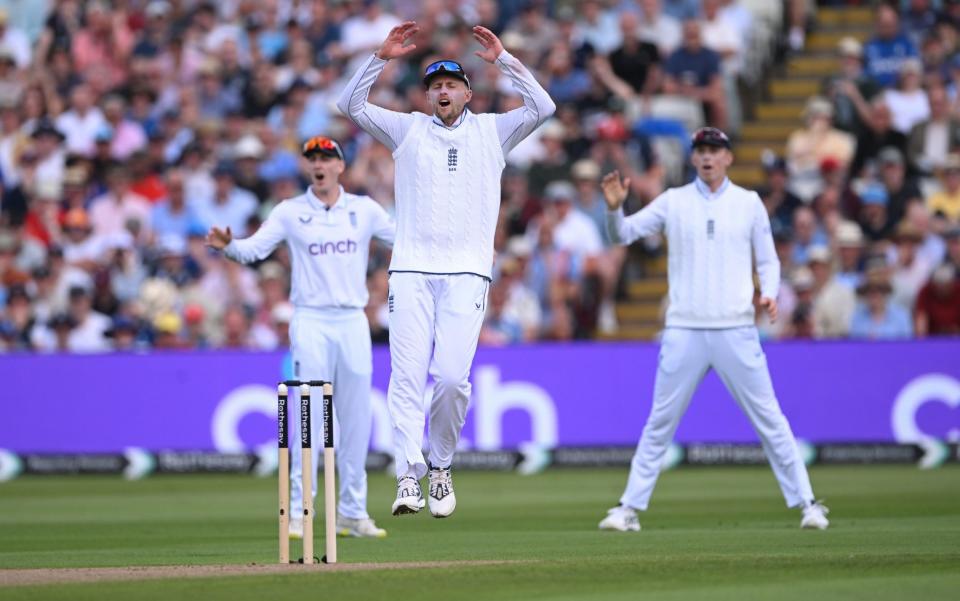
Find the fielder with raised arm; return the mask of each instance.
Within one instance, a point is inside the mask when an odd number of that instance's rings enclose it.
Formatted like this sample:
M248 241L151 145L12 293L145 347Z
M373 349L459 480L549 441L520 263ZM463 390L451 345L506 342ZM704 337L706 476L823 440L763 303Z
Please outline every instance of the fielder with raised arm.
M500 180L507 153L553 113L556 106L529 71L504 49L499 39L485 27L473 27L473 36L484 48L475 55L499 67L523 99L524 106L503 114L474 114L465 107L472 97L469 79L460 64L444 59L427 66L423 80L433 115L393 112L366 102L371 88L387 61L407 55L416 45L405 45L420 29L410 20L392 29L379 49L357 70L337 104L356 124L391 150L396 164L395 195L398 233L390 266L389 299L391 374L387 400L394 431L397 495L392 507L393 514L417 513L424 505L419 481L428 471L428 465L422 453L425 413L423 400L428 371L435 381L429 421L429 511L436 517L450 516L456 505L450 470L471 395L469 376L484 314L493 261L493 241L500 203Z
M733 160L729 138L717 128L702 128L692 138L692 162L698 177L686 186L667 190L639 212L625 218L622 208L630 181L621 181L619 172L609 173L601 182L608 207L607 229L615 242L623 244L663 231L668 241L668 308L655 381L652 408L634 456L626 489L619 502L598 525L603 530L640 531L637 511L646 511L668 446L692 396L709 369L714 369L755 428L788 506L802 508L801 528L827 529L826 507L815 500L808 474L787 419L780 409L754 322L754 293L753 266L755 261L760 283L760 307L776 320L780 267L773 242L768 215L758 195L731 183L726 174Z
M366 273L371 237L391 245L396 227L387 213L374 199L345 192L338 182L346 163L340 146L334 139L318 136L305 141L301 152L309 164L312 182L304 194L279 203L255 233L247 239L233 239L230 229L211 228L207 236L207 244L242 264L267 258L281 242L286 242L290 251L292 268L290 299L295 308L289 331L296 379L323 380L334 383L334 413L338 428L335 438L337 470L340 478L337 525L338 535L384 538L387 534L369 518L366 507L367 483L365 466L371 431L372 352L369 325L364 312L368 299ZM299 436L291 436L291 516L303 516L302 468ZM313 499L315 497L321 445L313 445ZM290 534L302 538L302 517L290 519ZM312 440L322 440L322 419L312 420ZM300 415L298 407L292 415Z

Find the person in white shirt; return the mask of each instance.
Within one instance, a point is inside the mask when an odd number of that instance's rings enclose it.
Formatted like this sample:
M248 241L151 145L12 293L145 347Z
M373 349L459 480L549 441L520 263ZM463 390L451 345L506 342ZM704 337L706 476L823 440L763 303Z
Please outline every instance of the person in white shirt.
M289 329L296 379L322 380L334 383L335 415L339 429L335 441L340 487L337 524L338 534L383 538L387 533L376 525L366 511L367 483L365 465L372 425L370 396L372 384L372 354L369 328L364 311L368 298L366 272L371 237L392 245L396 227L384 209L373 198L346 193L338 181L346 166L339 143L321 135L305 141L302 153L310 165L311 184L305 193L277 204L254 235L244 239L234 239L230 228L211 227L206 243L237 262L249 263L267 258L283 241L288 245L292 266L290 301L295 307ZM291 437L291 516L302 516L303 502L302 477L298 436ZM290 519L291 535L302 536L302 520ZM321 439L322 420L313 420L313 440ZM314 445L314 498L320 446ZM292 415L299 415L299 409L294 408Z
M767 214L759 195L731 183L725 173L734 160L728 136L716 128L702 128L692 138L692 163L698 173L695 181L682 187L669 189L637 213L625 218L622 208L630 181L621 181L619 172L608 173L602 184L608 208L608 230L614 241L624 244L663 230L668 242L669 303L654 388L653 405L634 456L626 489L618 504L598 525L603 530L640 531L637 511L646 511L668 446L692 396L709 369L714 369L754 426L789 507L802 507L801 528L828 528L827 509L815 500L808 474L788 422L777 401L754 320L753 258L760 281L760 308L776 320L780 270Z
M435 517L449 517L456 505L450 470L472 392L469 376L485 311L494 256L493 241L500 205L500 180L507 153L555 112L555 105L533 75L514 57L504 50L501 41L485 27L473 27L473 36L484 48L475 55L499 68L523 98L524 106L503 114L474 114L465 107L472 97L469 79L460 64L445 59L428 65L423 81L433 114L393 112L366 102L372 86L389 59L404 57L417 47L404 44L420 30L415 22L409 20L392 29L380 48L362 64L341 95L337 107L360 127L391 150L396 164L395 190L397 237L390 267L389 294L391 376L388 392L388 406L394 429L395 463L398 487L393 514L416 513L425 505L419 481L429 470L422 451L425 416L423 399L428 371L435 381L429 424L430 510Z

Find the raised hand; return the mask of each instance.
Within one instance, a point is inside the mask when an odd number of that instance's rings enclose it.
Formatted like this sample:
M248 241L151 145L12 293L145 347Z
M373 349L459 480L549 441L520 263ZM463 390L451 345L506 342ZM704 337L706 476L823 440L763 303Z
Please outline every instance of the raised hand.
M417 48L415 44L404 45L421 30L414 21L406 21L392 28L388 35L381 46L376 52L376 56L383 60L388 60L404 56Z
M503 50L503 45L497 36L487 28L480 26L475 26L472 31L474 39L484 47L484 51L476 51L474 54L489 63L493 64Z
M619 209L627 198L630 182L629 178L622 180L618 169L604 176L601 182L601 186L608 209L612 211Z
M232 233L229 226L223 230L222 230L213 225L206 236L205 243L206 245L217 250L223 250L232 240Z

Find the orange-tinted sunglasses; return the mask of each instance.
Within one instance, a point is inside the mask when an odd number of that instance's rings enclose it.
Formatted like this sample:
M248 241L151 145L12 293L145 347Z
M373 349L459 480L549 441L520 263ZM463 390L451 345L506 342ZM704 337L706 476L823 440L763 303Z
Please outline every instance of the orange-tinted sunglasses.
M302 151L302 155L309 158L310 155L317 152L331 156L335 156L344 161L344 156L339 144L334 140L325 136L316 136L309 139L303 144Z

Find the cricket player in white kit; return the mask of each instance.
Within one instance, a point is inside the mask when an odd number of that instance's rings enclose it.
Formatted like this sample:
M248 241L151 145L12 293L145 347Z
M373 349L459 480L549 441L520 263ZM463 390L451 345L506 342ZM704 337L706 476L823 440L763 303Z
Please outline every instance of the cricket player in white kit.
M713 368L754 426L788 506L802 508L801 528L828 528L827 509L814 498L808 474L788 422L778 405L754 320L754 261L760 280L760 306L775 321L781 268L773 243L768 215L758 195L731 183L725 174L733 159L729 138L717 128L704 128L694 133L692 161L698 175L693 183L666 191L639 212L625 218L622 208L630 181L622 182L618 171L605 176L602 185L608 208L608 231L615 242L626 244L655 233L664 232L668 243L669 302L655 381L653 405L634 456L626 489L617 507L612 508L598 526L603 530L640 531L637 511L646 510L667 449L692 396L709 369Z
M337 141L319 135L305 142L302 152L309 164L312 183L304 194L279 203L255 233L247 239L233 239L230 229L212 228L207 237L208 246L225 251L225 256L245 264L268 257L280 243L286 242L292 259L291 301L295 309L289 332L296 379L333 381L337 431L335 437L337 468L340 479L337 532L345 536L385 537L387 532L377 527L366 511L367 483L365 466L372 425L370 398L372 383L372 358L370 332L364 309L367 303L366 271L371 237L392 245L396 227L384 209L370 197L345 193L338 180L345 167L342 151ZM291 436L291 516L303 515L302 469L299 436ZM313 445L314 499L321 445ZM302 519L290 519L291 536L302 537ZM312 420L312 440L322 440L322 420ZM298 407L292 414L300 415Z
M396 164L395 192L397 221L397 235L390 267L389 306L391 365L388 405L393 426L398 490L392 514L416 513L425 505L419 481L428 471L428 465L422 453L425 412L423 400L428 372L435 380L429 420L429 508L434 517L449 517L456 505L450 470L471 395L469 375L485 310L493 262L493 241L500 205L500 180L507 153L553 113L556 106L529 71L504 49L499 39L485 27L473 27L473 36L484 48L474 54L499 68L523 99L524 106L504 114L474 114L465 107L472 97L469 80L461 66L453 61L438 61L428 66L423 80L434 115L393 112L366 102L371 88L388 60L404 56L416 47L404 44L419 31L415 22L407 21L392 29L378 51L361 65L339 99L338 107L360 127L391 150Z

